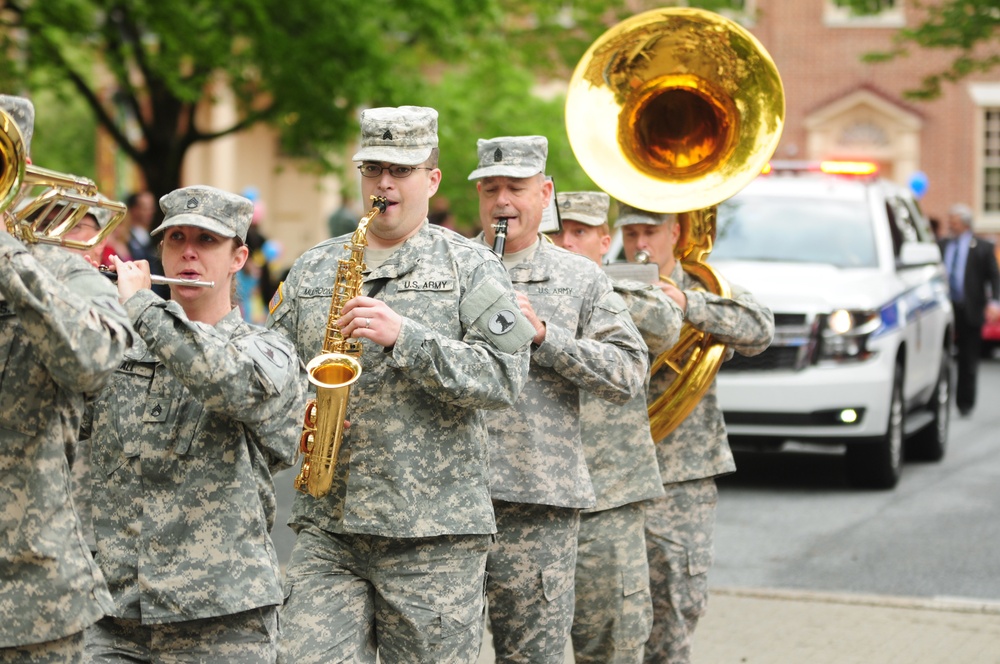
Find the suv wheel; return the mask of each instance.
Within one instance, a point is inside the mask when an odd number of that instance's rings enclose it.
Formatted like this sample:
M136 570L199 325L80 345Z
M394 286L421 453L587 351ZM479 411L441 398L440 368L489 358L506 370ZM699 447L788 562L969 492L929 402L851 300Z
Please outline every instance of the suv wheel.
M897 363L894 375L886 434L873 442L849 444L846 451L847 470L851 484L859 488L890 489L897 484L901 473L904 429L904 409L902 389L903 381L903 372L901 363Z
M907 443L907 453L910 458L923 461L939 461L944 457L948 440L950 419L951 393L951 363L950 354L946 348L942 357L940 370L933 394L928 406L933 416L932 422L912 437Z

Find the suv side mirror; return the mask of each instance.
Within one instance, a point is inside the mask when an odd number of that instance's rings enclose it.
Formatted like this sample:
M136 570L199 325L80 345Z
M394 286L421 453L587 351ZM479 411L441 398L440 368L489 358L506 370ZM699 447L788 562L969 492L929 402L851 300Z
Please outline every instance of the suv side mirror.
M912 242L904 242L896 262L898 268L907 268L941 264L942 259L941 253L938 246L932 243Z

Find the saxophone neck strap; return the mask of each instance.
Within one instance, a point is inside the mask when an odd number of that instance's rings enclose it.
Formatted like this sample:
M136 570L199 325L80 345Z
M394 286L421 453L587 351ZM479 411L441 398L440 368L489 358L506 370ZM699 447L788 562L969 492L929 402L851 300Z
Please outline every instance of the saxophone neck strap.
M381 277L372 281L371 287L368 293L367 292L367 297L375 298L385 287L389 279L388 277Z

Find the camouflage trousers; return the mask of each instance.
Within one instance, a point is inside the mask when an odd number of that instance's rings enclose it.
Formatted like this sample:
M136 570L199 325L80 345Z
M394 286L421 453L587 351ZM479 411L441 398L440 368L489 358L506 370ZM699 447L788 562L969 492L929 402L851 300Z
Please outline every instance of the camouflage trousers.
M645 648L645 663L650 664L685 664L689 662L694 631L707 606L708 588L707 574L713 560L713 541L718 490L713 478L664 485L667 496L648 502L646 514L646 534L653 608L653 627Z
M155 662L159 664L203 663L224 664L272 664L276 661L277 645L277 608L269 606L223 616L172 623L142 625L138 620L105 617L86 630L85 662L94 664L116 662Z
M615 508L581 515L575 578L575 606L572 635L576 664L637 664L642 662L644 645L649 636L652 620L652 608L649 585L649 571L644 530L645 512L643 503L634 503Z
M84 643L84 632L79 632L56 640L29 645L0 648L0 664L78 664L83 661Z
M497 664L529 663L540 664L562 662L571 629L574 606L574 575L580 514L578 509L494 501L498 533L496 544L489 554L487 565L487 590L489 615Z
M455 535L421 538L388 538L368 535L334 534L310 526L299 531L286 572L286 601L279 614L280 629L279 662L291 664L375 663L377 653L382 664L464 664L475 661L482 645L486 556L492 541L491 535Z

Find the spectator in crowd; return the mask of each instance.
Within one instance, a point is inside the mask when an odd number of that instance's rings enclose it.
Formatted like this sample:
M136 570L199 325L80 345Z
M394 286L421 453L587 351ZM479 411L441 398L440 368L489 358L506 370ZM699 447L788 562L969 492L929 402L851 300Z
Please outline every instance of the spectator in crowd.
M362 214L357 208L357 205L352 194L346 190L342 195L341 206L328 217L328 229L329 237L338 237L354 231L358 224Z
M978 368L982 351L982 326L986 320L994 321L1000 318L1000 278L994 244L973 234L973 215L970 207L964 204L955 204L950 208L947 219L949 238L941 241L940 245L949 281L950 294L955 314L955 349L957 361L956 405L961 416L969 416L977 402Z

